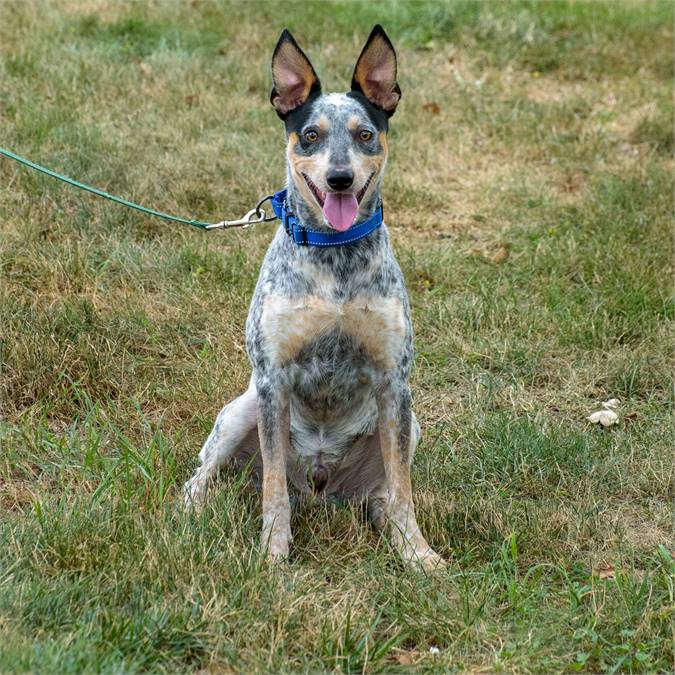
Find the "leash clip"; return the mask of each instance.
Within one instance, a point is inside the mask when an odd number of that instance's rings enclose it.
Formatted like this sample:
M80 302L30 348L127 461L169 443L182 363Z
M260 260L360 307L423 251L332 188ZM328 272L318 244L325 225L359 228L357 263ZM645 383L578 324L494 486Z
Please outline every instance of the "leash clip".
M208 230L217 229L227 229L237 227L242 229L246 229L256 224L275 220L276 216L267 217L265 211L260 207L264 202L272 199L272 195L268 195L259 201L257 205L249 211L240 219L228 221L222 221L207 225L204 229Z

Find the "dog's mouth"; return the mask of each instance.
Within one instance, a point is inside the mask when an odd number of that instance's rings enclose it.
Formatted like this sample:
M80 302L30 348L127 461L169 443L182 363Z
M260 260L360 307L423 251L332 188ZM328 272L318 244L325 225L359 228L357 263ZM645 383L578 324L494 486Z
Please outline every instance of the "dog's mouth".
M351 227L357 215L359 206L372 180L374 173L371 174L358 192L322 192L306 173L302 173L303 177L320 207L326 220L331 227L339 231L345 231Z
M360 204L371 182L374 175L374 171L368 178L361 189L356 193L356 197L358 204Z
M320 206L323 208L325 202L325 198L326 194L319 189L314 182L310 179L308 175L302 172L302 175L315 198Z

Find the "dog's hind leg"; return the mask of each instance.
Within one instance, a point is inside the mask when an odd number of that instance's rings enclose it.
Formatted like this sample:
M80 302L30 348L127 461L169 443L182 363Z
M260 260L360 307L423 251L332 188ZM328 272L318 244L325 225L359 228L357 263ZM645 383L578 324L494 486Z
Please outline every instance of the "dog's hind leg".
M247 391L224 407L218 415L214 426L199 454L200 464L192 478L184 484L184 501L187 508L200 509L203 505L210 481L214 478L219 468L239 454L246 453L250 455L259 451L259 445L257 427L257 393L252 381Z
M378 530L383 531L387 523L387 506L389 495L389 490L383 467L382 469L382 482L374 489L369 494L367 500L368 515L371 522ZM409 463L411 466L416 449L421 436L421 429L414 412L411 411L411 422L410 445ZM380 447L379 438L377 438L375 451L380 455Z

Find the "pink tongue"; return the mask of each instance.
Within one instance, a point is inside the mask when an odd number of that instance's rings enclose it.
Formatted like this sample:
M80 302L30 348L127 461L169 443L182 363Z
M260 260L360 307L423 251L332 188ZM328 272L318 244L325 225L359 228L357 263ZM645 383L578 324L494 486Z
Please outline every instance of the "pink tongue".
M349 229L355 220L358 209L358 202L353 194L345 193L330 193L326 193L323 209L323 214L333 228L341 232Z

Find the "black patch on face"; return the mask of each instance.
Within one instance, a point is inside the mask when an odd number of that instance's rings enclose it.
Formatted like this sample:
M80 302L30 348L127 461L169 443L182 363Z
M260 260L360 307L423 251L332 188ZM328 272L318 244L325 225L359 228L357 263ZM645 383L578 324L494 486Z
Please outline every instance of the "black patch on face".
M284 120L287 137L294 132L298 134L300 148L302 154L309 155L319 150L321 143L317 142L311 143L304 141L302 132L306 125L309 118L312 114L315 102L321 95L321 91L317 89L308 99L305 103L288 113Z
M284 122L287 135L296 132L300 137L302 134L302 130L307 122L312 112L314 104L321 94L320 90L311 94L305 103L291 111L285 117Z
M349 91L346 95L360 103L369 118L378 131L383 131L386 133L388 130L388 124L389 116L386 111L374 105L359 91Z

